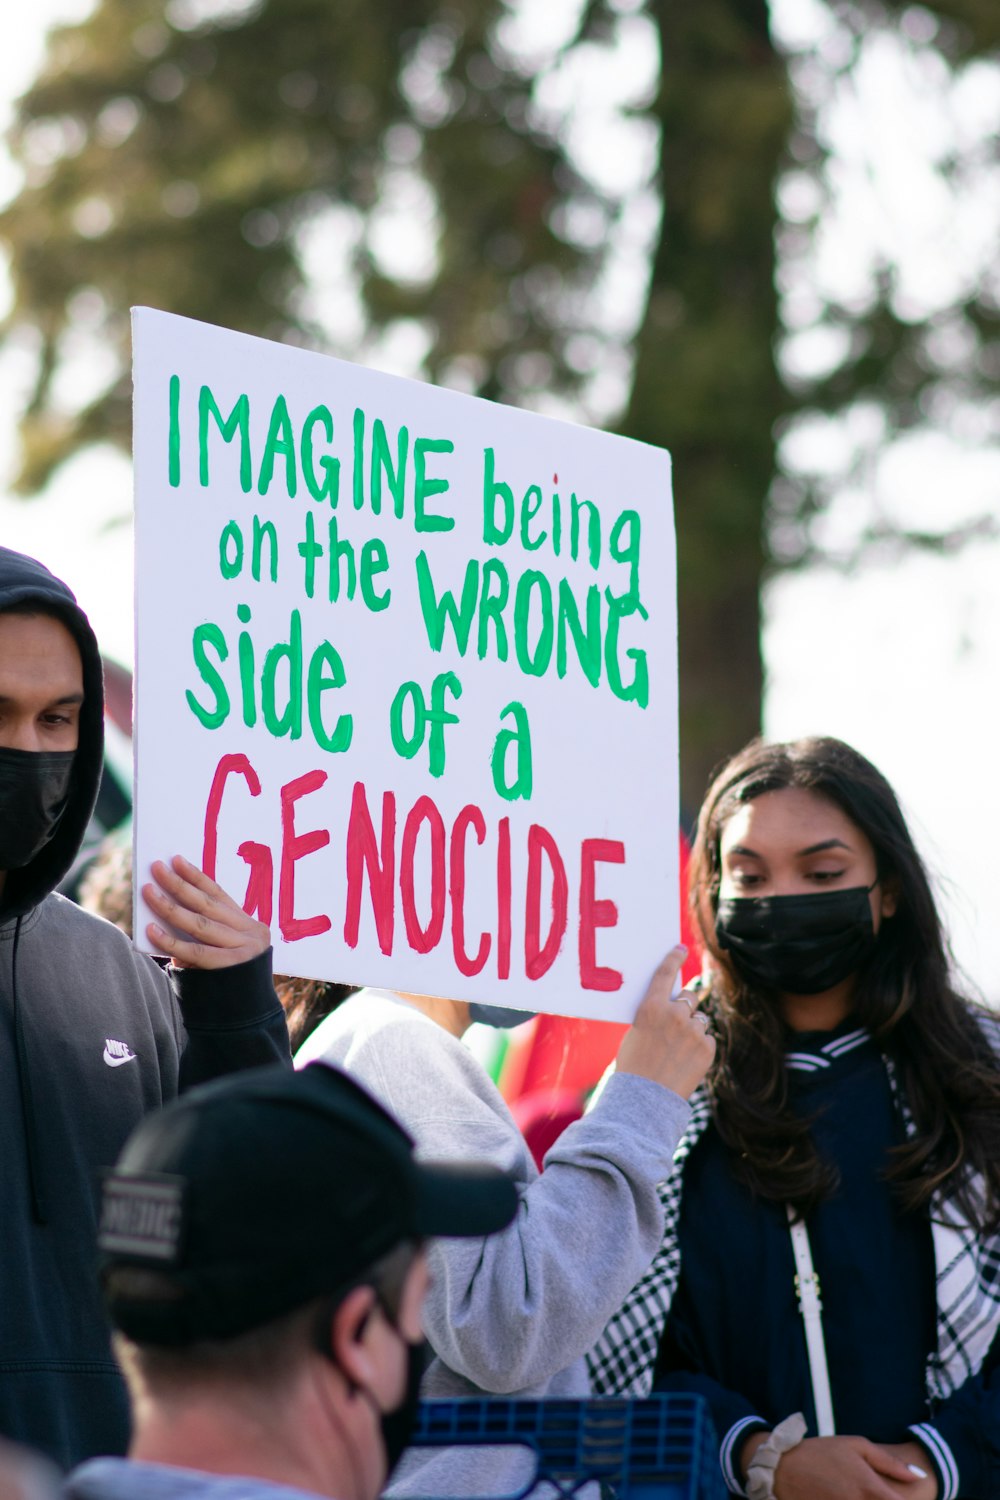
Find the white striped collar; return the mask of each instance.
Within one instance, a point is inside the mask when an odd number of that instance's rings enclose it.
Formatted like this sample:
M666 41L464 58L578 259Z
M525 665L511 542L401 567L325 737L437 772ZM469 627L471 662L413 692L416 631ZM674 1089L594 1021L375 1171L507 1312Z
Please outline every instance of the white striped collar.
M871 1040L870 1034L866 1028L856 1028L855 1030L837 1037L823 1045L818 1051L791 1051L786 1054L786 1066L793 1071L813 1073L829 1069L839 1057L864 1045Z

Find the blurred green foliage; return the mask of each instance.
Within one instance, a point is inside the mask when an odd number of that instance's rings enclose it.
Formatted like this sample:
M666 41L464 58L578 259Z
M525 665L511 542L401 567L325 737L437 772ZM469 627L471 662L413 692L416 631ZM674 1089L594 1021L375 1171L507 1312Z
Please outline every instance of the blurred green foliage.
M92 441L130 442L129 306L144 303L256 334L364 358L367 335L320 318L306 259L320 255L356 290L369 332L416 319L425 340L428 377L502 401L532 401L543 391L572 402L607 350L591 309L620 204L582 177L557 126L540 110L534 77L504 46L505 0L101 0L88 20L53 32L40 76L21 100L9 140L26 182L0 219L11 262L15 304L7 324L37 339L37 379L21 421L20 491L35 493L64 459ZM773 44L765 0L585 0L564 52L610 35L626 11L646 14L659 34L659 86L641 107L657 130L662 221L652 256L646 312L635 340L632 388L616 429L673 451L679 544L683 791L694 807L713 763L757 730L760 703L759 588L768 563L767 522L780 423L805 403L834 412L871 393L898 426L914 419L939 373L926 355L926 328L893 308L891 274L869 306L826 309L826 323L845 332L845 357L825 379L790 394L775 367L780 327L775 284L776 182L787 163L820 176L824 156L807 119L796 117L785 61ZM950 65L994 55L1000 42L998 0L942 0L920 9ZM83 331L109 365L82 409L59 399L57 376ZM844 31L860 44L871 27L892 27L918 10L893 0L828 0ZM978 288L959 313L976 334L981 382L997 387L997 306ZM419 181L431 250L416 270L392 250L410 231L390 204ZM804 517L824 498L785 475L780 490L783 513Z
M35 492L62 460L82 444L105 436L126 445L129 436L128 307L149 304L264 336L321 346L327 341L308 313L299 237L333 204L368 215L385 198L394 171L414 165L432 185L439 206L438 264L430 277L411 286L382 274L363 232L349 256L369 320L376 325L410 314L431 319L435 333L426 368L433 379L446 378L455 360L471 360L477 389L494 398L516 400L518 358L542 354L564 380L559 292L586 259L551 228L557 203L588 192L555 143L527 125L530 83L496 57L486 41L497 10L495 0L466 0L459 10L436 0L337 0L263 0L199 22L199 4L164 5L161 0L100 0L91 19L53 33L42 74L21 101L10 144L26 172L26 185L0 219L12 257L15 303L11 321L36 330L41 342L38 381L22 425L21 490ZM52 398L51 377L81 311L117 355L115 378L84 411L67 415Z

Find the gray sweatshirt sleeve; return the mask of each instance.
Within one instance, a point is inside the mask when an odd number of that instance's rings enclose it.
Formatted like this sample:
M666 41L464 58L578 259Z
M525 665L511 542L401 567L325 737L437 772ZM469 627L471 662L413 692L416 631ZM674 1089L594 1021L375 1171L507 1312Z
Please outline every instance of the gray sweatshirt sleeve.
M432 1284L425 1315L428 1338L444 1363L485 1391L502 1395L545 1382L579 1358L595 1341L658 1250L664 1222L655 1184L666 1176L690 1112L685 1100L654 1082L629 1074L613 1074L592 1112L568 1128L547 1155L543 1174L537 1175L524 1142L492 1082L466 1049L431 1024L388 1027L342 1061L390 1106L415 1137L422 1159L491 1161L514 1176L521 1193L518 1215L508 1230L481 1241L440 1240L431 1249Z

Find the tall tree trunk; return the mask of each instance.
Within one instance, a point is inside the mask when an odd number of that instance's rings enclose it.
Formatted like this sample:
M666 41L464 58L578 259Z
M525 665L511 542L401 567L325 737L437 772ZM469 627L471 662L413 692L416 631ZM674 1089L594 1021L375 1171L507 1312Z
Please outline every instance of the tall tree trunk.
M662 54L661 89L654 109L663 134L660 179L664 209L660 240L654 257L648 310L637 343L635 382L624 430L633 437L667 446L672 451L678 539L682 804L689 815L696 810L713 766L759 730L762 677L759 635L759 590L765 558L764 513L774 462L774 425L786 404L773 359L779 319L774 281L775 181L789 139L791 107L784 63L771 44L765 0L699 0L696 5L654 0Z

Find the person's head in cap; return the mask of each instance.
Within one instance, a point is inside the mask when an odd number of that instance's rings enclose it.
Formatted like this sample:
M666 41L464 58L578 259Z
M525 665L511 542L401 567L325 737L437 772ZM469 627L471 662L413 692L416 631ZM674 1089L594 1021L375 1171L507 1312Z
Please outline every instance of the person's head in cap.
M239 1474L344 1500L375 1500L405 1443L412 1421L422 1363L421 1309L428 1278L422 1242L435 1235L481 1237L507 1226L516 1210L515 1188L494 1168L417 1163L410 1137L369 1094L336 1069L318 1063L296 1074L272 1069L244 1073L193 1091L141 1123L105 1180L99 1239L103 1287L133 1405L132 1459L213 1474ZM103 1470L109 1460L77 1470L74 1493L97 1500Z

